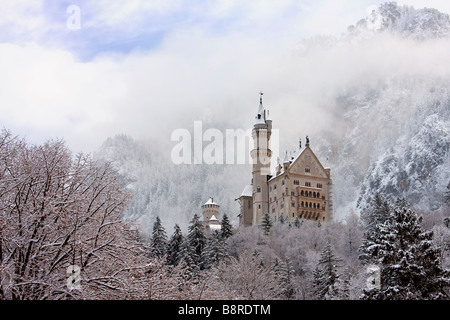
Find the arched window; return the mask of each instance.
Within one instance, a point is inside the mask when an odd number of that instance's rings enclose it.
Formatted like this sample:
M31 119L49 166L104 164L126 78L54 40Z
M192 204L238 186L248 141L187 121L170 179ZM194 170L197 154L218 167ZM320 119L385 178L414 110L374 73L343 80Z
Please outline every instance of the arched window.
M318 192L317 194L317 198L320 198L320 193Z
M261 192L261 187L257 187L257 192Z
M313 197L316 198L316 192L313 192Z
M302 195L300 196L304 196L304 191L302 190L300 194Z
M309 197L312 197L312 193L313 192L309 191Z

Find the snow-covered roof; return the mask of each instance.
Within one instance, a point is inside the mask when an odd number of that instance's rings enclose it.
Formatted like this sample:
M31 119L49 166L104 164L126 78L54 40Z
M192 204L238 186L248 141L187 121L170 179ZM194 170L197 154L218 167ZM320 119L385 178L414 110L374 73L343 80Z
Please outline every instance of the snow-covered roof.
M208 226L210 227L209 228L212 230L219 230L221 229L221 225L219 224L212 224Z
M219 205L213 201L213 198L211 198L203 205L212 205L210 204L215 205Z
M214 216L216 215L212 215L210 219L208 220L211 221L218 221L218 219Z
M252 197L253 195L253 189L252 185L246 185L244 188L243 193L242 191L241 197L245 196L248 197Z
M264 119L263 114L260 118L256 117L255 118L255 124L266 124L265 120Z

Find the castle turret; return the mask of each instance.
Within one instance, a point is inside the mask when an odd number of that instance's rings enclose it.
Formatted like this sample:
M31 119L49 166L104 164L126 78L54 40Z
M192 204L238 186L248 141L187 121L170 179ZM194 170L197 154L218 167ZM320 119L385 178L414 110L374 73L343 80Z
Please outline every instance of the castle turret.
M263 215L267 212L269 212L269 193L267 181L270 174L270 160L271 156L270 143L270 139L272 128L272 122L268 117L268 111L265 110L263 106L262 97L263 93L261 93L260 102L253 129L252 134L254 145L251 155L253 163L252 173L253 179L253 225L259 224Z
M220 230L222 224L218 221L217 217L219 216L219 208L220 206L216 203L215 203L213 198L211 197L206 203L202 205L203 225L207 234L209 234L211 230Z

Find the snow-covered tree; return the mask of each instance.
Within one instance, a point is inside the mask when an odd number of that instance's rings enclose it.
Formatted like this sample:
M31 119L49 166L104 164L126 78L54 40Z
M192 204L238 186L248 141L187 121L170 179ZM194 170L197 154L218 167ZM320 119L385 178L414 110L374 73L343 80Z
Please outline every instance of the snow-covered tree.
M167 243L166 253L167 257L167 263L170 265L176 266L178 263L180 258L180 254L182 246L184 239L181 229L178 224L175 224L174 229L174 231L169 240Z
M374 243L368 250L374 260L381 268L381 288L365 289L362 298L367 299L449 299L450 271L442 269L439 254L440 249L433 245L433 233L429 231L424 231L421 226L422 217L417 217L416 213L410 209L405 208L396 210L391 214L391 218L377 228L379 235Z
M369 263L371 259L371 255L368 251L368 248L372 246L377 237L377 226L382 224L389 220L392 209L388 202L382 198L382 196L378 193L376 193L373 203L372 207L361 214L361 218L365 231L364 237L362 241L361 247L359 248L360 254L359 259L364 263Z
M194 250L190 245L188 239L187 241L186 237L182 244L181 249L178 256L179 264L183 271L182 282L184 283L191 280L198 278L200 271L200 266L199 259L196 254Z
M314 271L313 290L315 298L321 300L329 298L329 296L335 289L335 285L339 277L337 273L337 268L341 266L337 264L343 260L336 256L330 243L327 243L323 249L319 260Z
M273 223L268 212L267 212L263 215L260 226L264 231L264 234L268 235L269 234L271 229L273 225Z
M276 278L279 282L281 290L281 297L284 299L290 300L294 298L296 293L294 278L295 271L294 270L291 262L289 258L287 258L284 260L279 260L277 257L274 262L273 269Z
M242 252L238 259L232 257L219 263L219 265L216 270L216 273L224 287L237 293L243 298L241 299L256 300L277 299L281 296L282 289L278 280L270 267L264 266L261 255L250 252Z
M301 224L300 219L299 220L298 216L296 216L294 222L294 226L297 228L299 228Z
M226 240L227 239L231 236L233 235L233 228L229 219L228 215L225 212L224 214L221 223L221 230L220 232L222 239Z
M160 219L158 215L155 222L153 226L153 229L151 241L151 254L153 257L157 257L159 258L163 257L166 253L167 240L167 236L165 230L162 225L162 224Z
M447 205L450 206L450 180L447 186L447 189L444 196L444 200Z
M194 213L194 216L191 221L188 227L188 233L186 239L188 243L191 250L191 257L194 263L196 263L200 268L201 262L202 252L205 246L206 242L206 238L204 234L204 228L202 223L198 215Z
M145 254L147 249L131 226L121 220L121 215L130 197L123 183L118 180L116 173L110 164L93 161L89 156L81 154L74 157L62 141L49 141L41 145L31 145L4 130L0 135L0 299L111 299L128 297L137 293L142 286L143 273L151 265Z
M220 261L228 257L227 248L226 244L218 230L214 230L211 234L207 240L204 248L202 254L202 265L204 269L208 269L212 267L217 265Z

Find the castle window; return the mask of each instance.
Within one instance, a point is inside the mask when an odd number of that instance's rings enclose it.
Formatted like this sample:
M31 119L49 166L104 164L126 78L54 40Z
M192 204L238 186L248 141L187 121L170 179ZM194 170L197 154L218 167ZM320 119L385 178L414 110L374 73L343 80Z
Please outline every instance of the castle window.
M277 189L277 185L275 183L274 188L275 189Z
M257 192L261 192L261 187L257 187Z
M295 215L294 211L292 214L292 217L296 216Z
M309 191L309 197L312 197L312 193L313 192Z
M294 185L300 185L300 184L299 180L294 180Z
M283 179L282 181L282 185L286 184L285 183Z
M313 192L313 197L316 198L316 192Z
M300 194L302 196L304 196L304 191L302 190Z
M291 191L291 196L295 196L295 192L293 191Z
M317 188L322 188L322 184L321 183L317 183Z
M305 182L305 186L310 187L311 187L311 183L309 182Z
M309 167L305 167L305 171L306 173L310 173L310 168Z
M291 206L294 207L295 207L295 202L291 202Z
M317 198L320 198L320 193L317 193Z
M261 205L259 203L258 208L259 209L261 209Z

